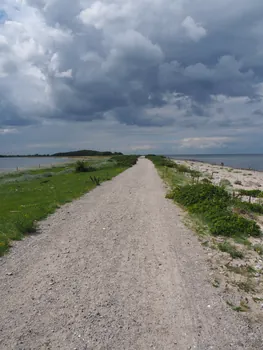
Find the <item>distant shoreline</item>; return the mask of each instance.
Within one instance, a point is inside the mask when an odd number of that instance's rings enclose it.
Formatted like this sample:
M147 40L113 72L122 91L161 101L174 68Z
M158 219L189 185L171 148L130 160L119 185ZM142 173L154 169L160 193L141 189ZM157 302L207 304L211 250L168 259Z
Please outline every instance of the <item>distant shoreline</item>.
M230 166L223 164L225 165L223 165L216 163L208 162L200 160L192 159L186 159L180 158L182 159L170 158L174 161L180 161L191 162L203 164L205 165L206 164L212 166L222 167L231 169L236 170L234 169L239 170L254 171L262 173L263 171L263 170L259 170L251 168L246 168ZM169 158L168 156L167 158Z
M12 157L8 159L14 159L11 163L1 167L1 159L6 159L8 158L0 158L0 175L5 175L12 174L15 172L22 172L20 173L27 171L41 169L47 169L47 170L53 167L65 166L65 165L73 162L75 160L68 158L70 157L60 157L60 159L60 160L64 159L65 161L59 161L55 159L59 157L48 157L52 161L45 163L41 163L41 159L45 157L38 158L40 157ZM39 161L32 164L28 163L18 163L14 161L17 159L22 159L20 158L35 159L39 159Z
M190 155L186 156L186 155L181 156L177 155L166 156L166 157L175 160L195 162L204 163L221 166L222 163L226 167L237 169L256 171L263 172L263 155L239 155L214 155L208 156L200 155L202 156L194 155Z

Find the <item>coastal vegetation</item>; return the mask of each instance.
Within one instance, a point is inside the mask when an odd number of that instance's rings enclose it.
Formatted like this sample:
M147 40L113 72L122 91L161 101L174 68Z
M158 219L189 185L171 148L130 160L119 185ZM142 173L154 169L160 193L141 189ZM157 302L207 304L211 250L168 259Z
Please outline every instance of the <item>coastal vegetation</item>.
M34 233L37 229L37 222L53 212L62 205L71 201L79 197L94 188L102 182L111 179L136 163L138 156L119 156L103 158L96 157L86 162L71 164L45 169L30 170L23 172L4 174L0 176L0 195L1 199L0 222L0 255L7 251L12 241L22 239L25 234Z
M230 182L223 181L218 185L214 185L206 178L200 181L200 173L183 165L177 164L173 161L161 156L155 156L151 155L146 157L151 160L160 171L164 178L171 186L171 191L167 196L187 209L189 213L197 216L209 230L211 234L216 236L237 237L248 237L250 236L257 237L261 235L261 230L257 223L250 217L246 217L238 208L248 212L263 213L263 206L259 204L247 202L243 202L240 197L228 191L227 187ZM261 196L261 191L257 190L255 191L240 191L239 194L253 197L257 196ZM178 174L180 179L178 182Z
M211 284L216 288L220 288L223 293L226 303L234 310L238 312L254 312L261 316L262 312L263 250L262 234L263 192L252 186L242 179L235 181L235 176L224 178L224 170L220 174L215 167L202 166L185 162L181 164L164 157L151 155L147 156L155 165L160 175L170 188L167 196L187 211L183 218L184 223L198 234L198 238L207 254L209 264L211 268ZM203 171L195 176L190 175L197 169ZM258 181L253 185L259 188ZM239 186L245 186L241 190ZM237 175L241 179L241 174Z

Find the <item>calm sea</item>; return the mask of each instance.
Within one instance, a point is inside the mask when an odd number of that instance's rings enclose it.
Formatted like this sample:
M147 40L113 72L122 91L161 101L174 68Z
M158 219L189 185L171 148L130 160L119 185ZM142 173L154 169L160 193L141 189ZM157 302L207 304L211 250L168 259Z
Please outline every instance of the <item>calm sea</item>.
M240 154L236 155L227 155L222 155L169 155L168 157L175 159L194 160L200 161L212 164L219 164L224 163L224 165L236 168L242 168L246 169L250 168L256 170L263 171L263 154L251 155L246 154L245 156Z
M20 170L27 168L43 167L53 165L51 164L64 163L70 162L68 158L58 158L46 157L48 158L42 157L41 158L33 157L27 158L21 157L17 158L0 158L0 172L8 172L16 170L17 168Z

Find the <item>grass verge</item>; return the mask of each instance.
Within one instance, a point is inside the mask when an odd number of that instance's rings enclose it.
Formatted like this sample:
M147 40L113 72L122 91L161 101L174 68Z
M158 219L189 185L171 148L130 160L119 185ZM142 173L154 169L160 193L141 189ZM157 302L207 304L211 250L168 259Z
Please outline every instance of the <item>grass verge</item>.
M152 160L165 180L169 173L169 183L172 189L167 197L174 200L188 210L190 214L197 216L209 230L211 234L230 237L248 237L250 236L257 237L261 235L261 230L256 222L241 215L233 210L237 205L241 205L239 198L233 198L227 190L225 186L216 186L209 182L199 181L199 174L193 173L187 167L178 165L174 162L168 159L158 156L147 156L148 159ZM178 175L180 180L178 182Z
M55 211L58 207L79 197L94 188L101 182L108 180L119 174L137 162L137 156L119 156L101 160L97 159L92 165L85 163L83 168L93 170L88 172L75 171L74 164L58 167L51 169L32 170L24 173L13 173L9 175L5 175L0 182L0 196L1 200L0 217L0 256L4 254L8 249L12 240L21 240L25 234L36 232L36 223ZM99 181L94 181L94 178L99 179ZM78 165L75 166L77 171Z

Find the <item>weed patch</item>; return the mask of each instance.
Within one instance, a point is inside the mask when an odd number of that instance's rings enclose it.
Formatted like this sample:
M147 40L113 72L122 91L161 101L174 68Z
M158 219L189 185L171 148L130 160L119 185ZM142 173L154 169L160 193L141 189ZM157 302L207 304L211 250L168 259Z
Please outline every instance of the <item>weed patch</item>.
M261 232L259 226L253 221L242 217L232 212L231 207L232 203L232 199L229 193L224 188L209 184L197 183L199 184L192 184L176 188L173 191L173 199L187 208L190 213L201 215L204 221L208 226L211 233L215 235L232 236L259 236Z
M236 208L243 211L244 214L248 213L263 214L263 207L262 205L258 203L254 203L246 202L240 200L236 198L234 202L234 208Z
M253 245L253 250L257 252L259 255L263 256L263 245L261 244L257 244Z
M255 290L252 282L249 278L247 281L239 282L238 282L235 284L239 287L238 288L246 292L247 293L248 293L252 291L254 292Z
M243 276L253 276L256 272L256 270L251 266L232 266L228 264L225 265L229 271L235 273L235 274L239 274Z
M244 255L241 251L237 250L237 248L233 245L226 241L222 243L217 244L220 251L228 253L233 259L238 258L242 259L244 256Z
M80 172L92 172L96 171L96 168L95 168L91 166L87 166L85 162L80 160L76 162L75 166L75 170L77 173Z

